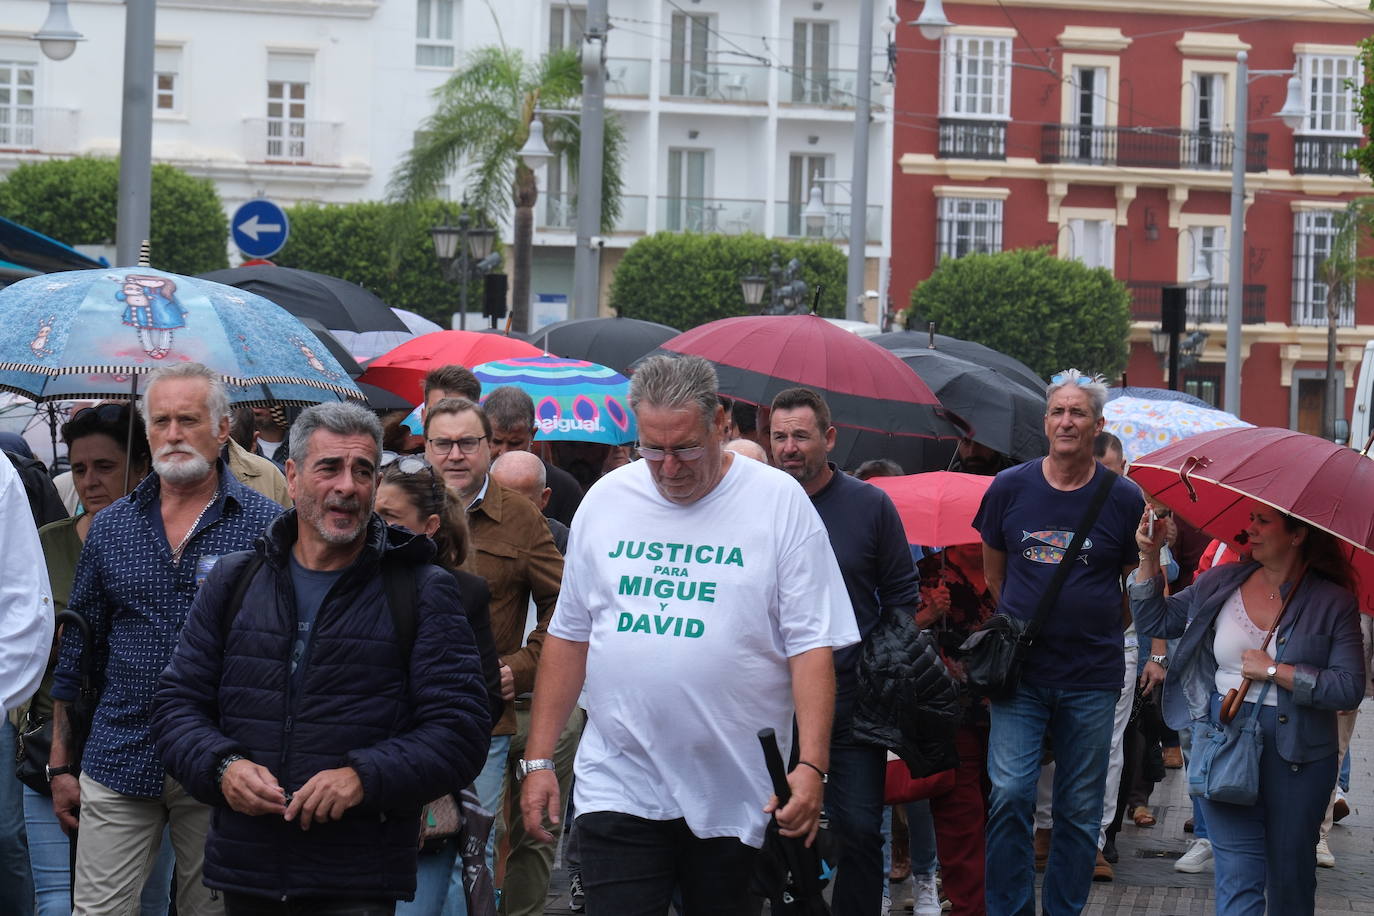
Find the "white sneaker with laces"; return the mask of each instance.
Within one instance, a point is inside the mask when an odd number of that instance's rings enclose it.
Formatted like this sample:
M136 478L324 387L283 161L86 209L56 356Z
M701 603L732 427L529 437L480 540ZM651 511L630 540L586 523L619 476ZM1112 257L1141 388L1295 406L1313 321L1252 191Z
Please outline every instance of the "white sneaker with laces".
M913 909L915 916L940 916L942 909L936 882L936 877L934 873L922 876L913 875L912 879L914 888Z
M1328 868L1334 868L1336 864L1336 860L1329 848L1328 841L1326 836L1321 836L1315 850L1316 863L1319 867Z
M1212 846L1209 840L1204 838L1199 838L1194 840L1187 851L1174 863L1174 869L1179 872L1191 874L1201 873L1211 867L1213 858Z
M881 902L880 916L889 916L892 906L892 902L890 897L884 896Z

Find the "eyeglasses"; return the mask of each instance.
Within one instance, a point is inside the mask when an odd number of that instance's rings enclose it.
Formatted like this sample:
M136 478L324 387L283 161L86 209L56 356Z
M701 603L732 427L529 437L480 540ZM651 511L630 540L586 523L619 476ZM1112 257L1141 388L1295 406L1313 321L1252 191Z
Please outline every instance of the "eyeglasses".
M656 463L664 461L670 455L681 462L691 462L699 459L707 452L707 446L697 446L681 448L667 449L654 448L641 445L636 445L638 453L645 460Z
M397 474L408 476L413 476L426 471L429 475L432 494L438 502L442 503L442 482L434 467L421 457L414 455L405 455L386 451L382 453L379 465L386 472L386 476Z
M443 438L432 438L427 440L428 444L434 448L438 454L445 456L449 455L455 447L464 455L471 455L476 452L481 441L487 438L485 435L477 437L465 437L457 439Z

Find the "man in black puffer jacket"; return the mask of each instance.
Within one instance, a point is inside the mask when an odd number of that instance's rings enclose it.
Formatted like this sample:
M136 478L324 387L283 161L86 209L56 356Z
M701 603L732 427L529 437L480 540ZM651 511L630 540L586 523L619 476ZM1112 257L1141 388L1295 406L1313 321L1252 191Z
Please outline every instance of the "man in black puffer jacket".
M388 527L370 511L377 485L381 430L372 414L350 404L325 404L307 409L293 427L287 482L297 508L277 518L253 552L228 555L212 570L195 600L173 660L160 678L152 726L163 763L193 796L216 807L205 851L205 884L223 891L230 913L298 912L352 903L351 914L386 914L415 891L420 808L426 801L469 785L485 761L491 725L478 655L454 578L432 563L433 543ZM401 567L414 582L413 634L401 634L403 617L389 608L386 570ZM241 602L234 601L236 588L246 575Z

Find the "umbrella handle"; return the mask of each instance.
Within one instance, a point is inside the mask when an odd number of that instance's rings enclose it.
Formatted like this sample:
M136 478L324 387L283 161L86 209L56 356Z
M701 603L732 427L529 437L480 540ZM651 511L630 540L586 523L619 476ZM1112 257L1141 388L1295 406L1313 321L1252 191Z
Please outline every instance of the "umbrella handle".
M779 807L785 806L790 799L791 794L775 733L772 728L766 728L759 731L758 735L773 788L779 802Z
M1239 688L1233 688L1228 691L1221 704L1219 715L1221 725L1229 725L1240 711L1245 698L1253 681L1247 678L1242 681Z

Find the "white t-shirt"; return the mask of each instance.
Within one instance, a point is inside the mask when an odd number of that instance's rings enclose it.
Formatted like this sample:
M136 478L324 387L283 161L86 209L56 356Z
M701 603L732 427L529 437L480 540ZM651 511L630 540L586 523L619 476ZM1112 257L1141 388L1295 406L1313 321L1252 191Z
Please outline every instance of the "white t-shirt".
M756 733L772 726L786 758L794 709L788 658L812 649L850 645L860 640L853 613L825 528L799 484L781 470L736 457L721 482L703 498L685 507L671 503L658 494L644 460L617 469L590 488L575 516L560 596L548 630L559 638L589 643L585 692L589 720L577 753L575 803L577 812L614 811L653 820L683 819L698 838L733 836L754 847L762 846L767 818L761 811L772 791Z

